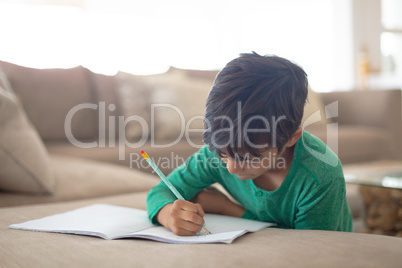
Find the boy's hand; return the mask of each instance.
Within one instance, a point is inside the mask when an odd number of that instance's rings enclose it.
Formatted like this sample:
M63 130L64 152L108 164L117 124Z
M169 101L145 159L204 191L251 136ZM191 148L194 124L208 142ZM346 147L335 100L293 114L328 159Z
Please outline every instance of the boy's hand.
M200 232L204 224L204 220L203 218L205 214L203 209L200 204L195 204L188 201L182 200L177 200L173 203L168 204L161 209L157 215L158 222L170 230L177 235L184 236L190 236Z

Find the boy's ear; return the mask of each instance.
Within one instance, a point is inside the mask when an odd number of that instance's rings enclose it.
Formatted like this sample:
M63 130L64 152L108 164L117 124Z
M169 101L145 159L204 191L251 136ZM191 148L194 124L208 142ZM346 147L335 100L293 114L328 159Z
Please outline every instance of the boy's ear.
M299 127L290 138L288 142L287 142L285 146L287 147L291 147L298 141L302 134L303 130L301 127Z

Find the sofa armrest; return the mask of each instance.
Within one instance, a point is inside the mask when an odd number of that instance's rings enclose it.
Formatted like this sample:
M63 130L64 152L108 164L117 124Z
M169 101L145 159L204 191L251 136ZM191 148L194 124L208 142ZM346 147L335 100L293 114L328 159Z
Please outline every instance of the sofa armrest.
M387 131L392 139L394 146L394 152L396 157L402 159L402 141L400 138L402 131L401 104L402 98L400 89L392 89L388 90L351 91L344 91L325 93L319 93L325 106L338 100L338 117L333 119L340 124L338 126L347 125L352 125L374 127Z
M338 115L337 122L341 125L359 125L377 127L384 129L390 130L396 133L401 125L401 90L397 89L391 90L381 90L359 91L344 91L325 93L319 93L325 105L338 101Z

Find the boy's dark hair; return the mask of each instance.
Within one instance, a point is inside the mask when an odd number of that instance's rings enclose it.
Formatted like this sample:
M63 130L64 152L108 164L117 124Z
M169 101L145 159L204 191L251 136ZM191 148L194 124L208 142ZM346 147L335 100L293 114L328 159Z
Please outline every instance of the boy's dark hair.
M211 151L215 150L220 156L225 155L232 158L241 157L246 153L259 157L262 151L275 147L280 151L301 123L308 90L307 76L301 67L283 58L272 55L261 56L254 52L242 54L237 58L229 62L216 77L207 99L204 121L205 130L203 134L203 139Z

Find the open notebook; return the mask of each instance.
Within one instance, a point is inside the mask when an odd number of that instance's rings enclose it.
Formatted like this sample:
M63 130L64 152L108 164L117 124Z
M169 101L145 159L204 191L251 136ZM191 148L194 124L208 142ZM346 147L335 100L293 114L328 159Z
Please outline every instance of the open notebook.
M75 234L101 237L105 239L134 238L139 238L171 243L230 243L238 237L248 232L255 232L275 224L225 216L210 214L206 214L204 219L208 227L212 234L200 233L194 236L178 236L169 230L163 227L154 225L149 221L146 211L132 208L101 204L95 204L67 212L29 221L23 223L10 225L9 228L25 230Z

